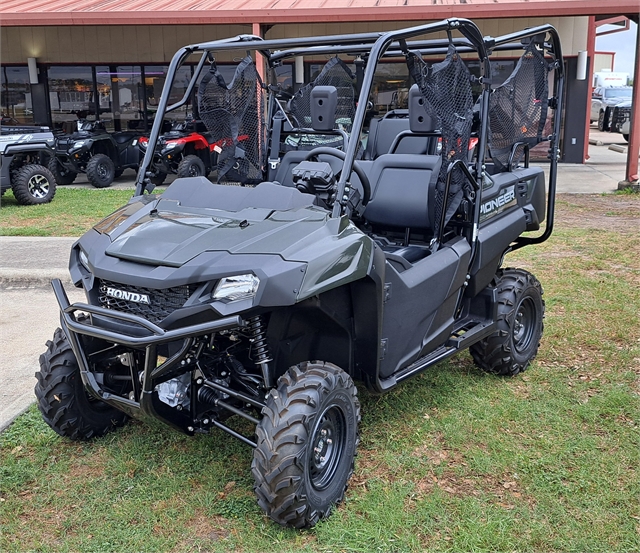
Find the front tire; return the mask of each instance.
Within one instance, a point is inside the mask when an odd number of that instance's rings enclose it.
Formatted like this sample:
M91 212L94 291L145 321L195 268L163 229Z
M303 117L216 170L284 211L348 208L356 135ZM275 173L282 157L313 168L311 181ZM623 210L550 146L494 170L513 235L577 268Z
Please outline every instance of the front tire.
M67 169L60 164L55 156L49 160L47 167L54 176L57 184L60 185L69 185L73 183L77 176L77 172Z
M108 187L112 184L115 177L115 166L111 158L104 154L94 154L87 164L86 169L87 178L94 187L99 188L104 188Z
M513 376L525 370L537 354L544 326L543 322L545 306L541 284L533 274L521 269L506 269L498 272L496 278L496 286L498 297L498 309L497 330L488 337L471 346L470 352L476 364L485 371L502 376Z
M24 205L37 205L51 202L56 192L56 183L54 175L44 166L36 164L28 164L17 170L13 178L12 189L15 197L19 204Z
M128 418L124 413L89 395L84 388L80 375L80 370L70 345L62 330L58 327L54 334L53 340L47 342L47 350L39 357L40 369L35 375L38 381L35 387L35 393L40 411L45 422L58 434L73 440L88 440L105 434L111 430L124 424Z
M205 176L206 172L207 172L203 161L197 155L186 155L180 162L177 169L177 177L188 177Z
M354 471L354 458L359 440L360 405L357 396L357 389L349 375L333 364L314 361L299 364L291 368L279 379L277 387L267 397L262 419L256 429L257 441L252 466L256 494L261 508L278 524L296 528L313 527L320 519L328 516L333 506L343 499L347 483Z

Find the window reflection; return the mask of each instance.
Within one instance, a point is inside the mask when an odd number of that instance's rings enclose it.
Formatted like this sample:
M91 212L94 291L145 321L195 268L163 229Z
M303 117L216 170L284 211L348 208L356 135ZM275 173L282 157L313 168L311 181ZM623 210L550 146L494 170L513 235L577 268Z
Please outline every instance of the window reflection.
M51 111L52 122L55 129L63 129L66 133L73 132L76 128L79 119L95 119L95 103L92 71L91 67L73 66L54 66L48 68L49 99Z
M161 97L167 74L168 66L144 66L145 84L145 89L147 109L147 115L151 126ZM168 102L170 105L181 100L186 92L192 73L191 66L184 66L179 68L176 74ZM192 99L190 98L186 104L166 114L165 119L172 121L183 121L188 114L190 115L192 111Z
M28 124L33 123L33 112L31 102L31 93L28 75L28 70L27 66L21 67L11 67L3 66L0 72L0 107L2 114L2 124Z

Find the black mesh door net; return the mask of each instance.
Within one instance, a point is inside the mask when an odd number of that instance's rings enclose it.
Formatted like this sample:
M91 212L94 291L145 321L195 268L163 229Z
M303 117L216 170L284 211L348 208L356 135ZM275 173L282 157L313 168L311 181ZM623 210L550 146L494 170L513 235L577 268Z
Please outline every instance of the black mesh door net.
M248 55L238 65L231 83L228 86L214 62L209 73L203 77L198 90L198 104L200 116L211 135L211 142L218 154L217 169L217 182L227 181L245 184L254 184L263 181L263 164L265 148L264 89L253 59Z

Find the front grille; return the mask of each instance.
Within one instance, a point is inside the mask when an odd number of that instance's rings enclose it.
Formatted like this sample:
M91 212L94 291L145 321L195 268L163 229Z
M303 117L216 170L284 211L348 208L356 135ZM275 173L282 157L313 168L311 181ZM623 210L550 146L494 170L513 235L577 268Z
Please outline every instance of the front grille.
M160 322L175 310L183 306L189 297L195 291L196 285L187 285L170 288L159 289L144 288L102 280L99 283L99 300L102 307L143 317L154 324ZM120 295L140 294L138 295L148 296L149 303L143 303L126 299L113 297L106 294L109 288L125 293Z
M613 131L619 132L626 121L630 119L631 109L630 107L615 107L613 111L612 118L611 127Z

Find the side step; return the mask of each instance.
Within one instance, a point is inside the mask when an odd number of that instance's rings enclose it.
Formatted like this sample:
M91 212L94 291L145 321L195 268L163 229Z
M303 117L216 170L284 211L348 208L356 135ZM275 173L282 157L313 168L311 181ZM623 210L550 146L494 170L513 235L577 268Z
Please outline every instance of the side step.
M392 388L397 384L422 372L428 368L452 356L460 351L469 347L474 343L493 333L497 324L493 321L468 321L461 324L459 329L453 332L449 339L443 345L432 352L420 358L410 365L400 370L391 376L385 379L380 381L381 388L385 390Z

